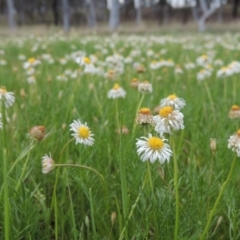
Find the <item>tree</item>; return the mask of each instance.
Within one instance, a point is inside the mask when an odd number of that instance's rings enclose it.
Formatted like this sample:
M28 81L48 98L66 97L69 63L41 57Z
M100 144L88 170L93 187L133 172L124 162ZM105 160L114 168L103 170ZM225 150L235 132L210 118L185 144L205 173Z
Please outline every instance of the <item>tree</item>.
M63 20L63 24L64 30L66 33L69 32L70 28L69 19L70 12L69 14L69 5L68 0L62 0L62 6Z
M10 29L14 29L16 25L15 22L14 14L15 12L13 2L13 0L7 0L8 17L8 21L9 27Z
M120 19L119 14L120 4L118 0L107 0L107 7L110 12L109 17L109 27L111 30L115 30L119 25Z
M88 26L92 27L96 27L97 23L96 18L96 14L94 2L93 0L87 0L85 1L86 5L86 10L88 11L86 11Z

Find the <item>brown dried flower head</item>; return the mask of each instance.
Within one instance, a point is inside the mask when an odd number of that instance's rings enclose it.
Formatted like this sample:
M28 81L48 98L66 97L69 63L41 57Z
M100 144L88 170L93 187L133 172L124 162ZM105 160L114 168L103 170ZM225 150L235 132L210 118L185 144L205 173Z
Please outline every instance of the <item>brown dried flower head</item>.
M230 110L228 116L230 119L239 118L240 118L240 106L236 105L233 105Z
M130 85L132 85L130 86L137 89L138 88L139 80L137 78L133 78Z
M30 136L35 139L39 141L41 141L45 136L45 127L43 126L35 126L31 128L30 131Z
M138 113L135 120L136 124L143 125L149 124L154 126L155 124L151 111L149 108L143 107L145 108L141 108Z

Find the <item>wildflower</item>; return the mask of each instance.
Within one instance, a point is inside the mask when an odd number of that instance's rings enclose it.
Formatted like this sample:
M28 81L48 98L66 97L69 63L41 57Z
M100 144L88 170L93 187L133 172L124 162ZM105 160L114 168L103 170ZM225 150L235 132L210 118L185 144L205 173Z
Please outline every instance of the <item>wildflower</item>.
M113 80L116 78L116 74L114 70L111 69L107 71L104 75L106 79Z
M139 82L140 81L136 78L133 78L130 84L132 86L130 87L137 88L138 88Z
M36 79L34 75L27 77L27 82L30 84L36 84Z
M230 137L228 141L228 148L237 153L237 156L240 157L240 128L234 135L230 136Z
M138 87L138 91L142 92L143 93L151 93L152 91L152 84L147 81L146 81L139 83Z
M39 141L41 141L45 136L45 127L43 126L35 126L31 128L30 131L30 136L35 139Z
M114 84L114 86L108 93L108 98L112 99L121 98L125 98L126 94L127 93L123 90L124 89L117 84Z
M210 148L212 152L215 152L216 150L216 138L210 138Z
M81 66L85 66L89 64L91 64L91 59L87 57L83 56L85 57L78 57L75 59L76 63L77 63Z
M197 74L197 80L200 81L201 81L211 76L212 72L210 69L201 69Z
M116 212L112 212L111 215L111 221L113 225L115 221L116 220L116 216L117 216Z
M135 120L136 123L140 125L147 125L145 124L155 125L155 122L153 121L153 117L151 113L151 110L149 108L145 108L145 107L140 109Z
M27 68L33 67L40 64L41 63L40 60L38 60L34 58L30 58L25 62L23 64L23 68L25 69L29 69Z
M5 104L5 108L6 106L7 108L12 106L15 100L14 93L12 92L7 92L6 88L4 87L0 87L0 101L3 100Z
M120 134L127 135L129 133L129 129L124 125L123 124L122 128L117 129L117 133Z
M172 106L177 110L181 110L186 104L185 100L181 98L178 98L176 94L171 94L173 95L170 95L166 98L162 99L160 103L160 107L168 106Z
M169 162L172 152L168 144L164 142L167 139L163 139L156 137L154 137L150 134L148 134L148 138L146 137L141 137L141 139L136 139L138 140L136 144L137 148L137 152L140 157L140 159L144 162L148 160L150 160L151 163L154 163L157 159L162 165L165 161Z
M87 127L87 123L83 124L82 124L80 120L74 120L73 123L70 124L70 131L72 131L74 132L70 135L74 136L75 140L76 140L76 144L79 143L90 146L94 144L94 140L93 138L94 134L92 134L88 126Z
M233 105L230 110L228 116L228 117L232 119L236 118L240 118L240 106L236 105Z
M49 154L49 157L47 154L43 156L42 159L42 171L44 174L48 173L54 169L54 161L51 157L51 154Z
M161 108L159 112L159 115L153 117L153 119L155 122L156 123L155 130L157 132L161 135L164 133L168 133L171 134L173 129L174 130L184 129L183 120L183 114L178 110L173 110L175 109L171 106L166 106L162 108Z

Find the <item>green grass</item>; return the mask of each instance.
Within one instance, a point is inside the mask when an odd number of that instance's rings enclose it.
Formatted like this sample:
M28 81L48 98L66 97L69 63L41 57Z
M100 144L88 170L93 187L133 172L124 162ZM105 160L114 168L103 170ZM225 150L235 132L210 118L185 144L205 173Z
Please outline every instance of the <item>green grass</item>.
M6 52L0 58L8 61L6 66L0 66L0 86L6 86L7 90L14 93L16 98L14 105L6 110L5 138L1 137L0 144L1 152L0 171L2 172L0 202L0 239L120 239L174 239L176 201L174 183L174 162L172 156L169 163L162 165L156 162L148 167L147 162L141 162L136 150L136 139L149 133L156 134L153 128L134 127L134 121L141 94L130 86L133 77L152 82L153 92L145 95L141 107L155 108L162 99L173 93L186 100L187 104L183 110L185 130L174 132L175 149L174 154L178 167L179 219L178 239L199 239L207 223L209 214L217 198L223 183L226 179L235 155L227 146L229 137L239 129L239 119L228 119L229 108L235 104L240 105L239 88L239 73L225 78L216 78L216 72L221 68L212 64L213 70L212 76L201 82L197 81L196 76L202 66L191 70L184 69L184 63L195 62L198 57L211 51L215 53L213 60L221 59L225 65L240 59L240 53L236 49L230 50L225 45L236 46L240 44L239 34L224 34L219 41L216 35L196 35L186 36L179 34L168 36L140 36L84 37L80 36L66 37L59 34L52 36L10 39L0 42L0 48ZM140 55L133 58L135 62L139 62L145 66L146 70L143 74L138 74L130 64L125 63L124 72L113 81L102 76L78 73L77 79L69 79L66 83L55 79L67 69L76 70L80 67L70 58L65 66L59 63L58 59L78 50L85 51L87 55L95 54L98 58L96 65L104 64L107 56L118 53L127 58L132 50L140 50ZM240 239L239 223L240 208L239 173L239 164L237 160L231 179L224 192L211 222L206 239ZM86 122L94 134L95 144L91 146L75 145L68 127L76 119ZM56 164L79 164L93 168L103 175L104 181L92 171L75 167L57 168L47 174L42 173L41 158L50 152ZM41 60L41 64L35 67L36 84L28 84L26 73L22 66L23 62L17 58L22 53L27 59L33 57ZM150 61L162 59L171 59L182 67L184 74L174 74L174 67L165 67L155 70L149 68ZM47 136L40 142L35 141L31 147L31 140L28 133L31 128L38 125L45 125ZM117 81L127 93L125 99L107 99L107 93ZM217 148L211 169L212 153L209 146L210 138L217 138ZM128 127L129 134L120 136L116 132L119 123ZM50 53L55 61L52 65L40 58L43 53ZM147 56L147 49L152 49L157 56ZM30 51L36 43L40 47L34 52ZM118 122L116 118L116 100L118 104ZM116 219L111 221L112 212L116 212ZM158 53L163 49L167 49L165 54ZM0 129L0 134L4 136L4 131ZM108 70L107 66L103 66L104 71ZM191 44L193 49L186 49ZM25 91L24 97L20 89Z

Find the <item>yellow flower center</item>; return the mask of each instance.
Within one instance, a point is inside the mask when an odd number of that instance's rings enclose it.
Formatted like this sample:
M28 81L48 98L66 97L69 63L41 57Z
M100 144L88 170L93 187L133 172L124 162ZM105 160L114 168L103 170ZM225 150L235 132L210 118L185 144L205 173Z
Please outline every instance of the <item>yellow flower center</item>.
M240 138L240 128L237 132L237 134Z
M150 139L149 137L148 143L149 147L154 150L158 150L162 148L164 145L164 143L160 138L156 137L151 137Z
M5 87L1 87L0 90L0 94L3 95L7 92L6 88Z
M83 60L85 64L90 64L91 62L91 61L88 57L84 57Z
M233 105L231 108L231 110L236 111L240 110L240 107L237 105Z
M156 64L157 62L158 61L154 60L153 59L152 64Z
M121 87L117 84L114 84L113 89L115 90L117 90Z
M113 75L114 75L114 70L110 69L108 72L108 74Z
M29 58L28 61L30 64L34 63L36 61L35 58Z
M162 117L166 117L171 113L172 113L174 109L172 108L174 107L168 106L161 108L159 112L159 115Z
M176 94L171 94L173 95L170 95L169 94L168 99L173 100L177 98Z
M202 55L203 60L204 59L207 59L209 57L206 55Z
M150 109L148 108L144 108L146 107L142 108L139 110L139 114L141 114L150 115L151 113Z
M146 80L142 82L145 84L149 84L150 83Z
M80 137L83 138L88 138L90 134L90 132L88 128L84 126L80 126L82 127L79 127L78 132Z

